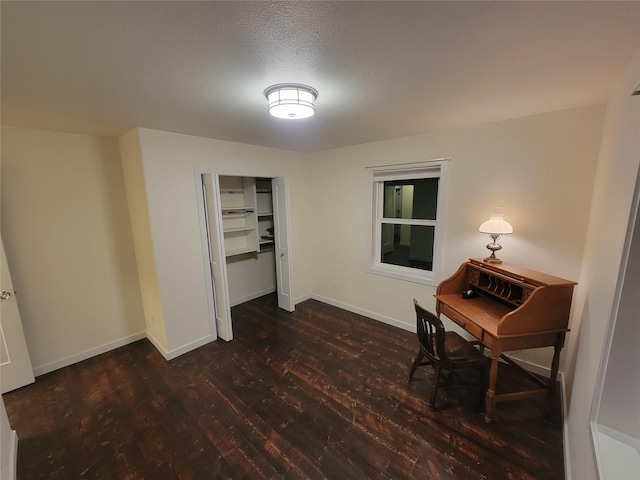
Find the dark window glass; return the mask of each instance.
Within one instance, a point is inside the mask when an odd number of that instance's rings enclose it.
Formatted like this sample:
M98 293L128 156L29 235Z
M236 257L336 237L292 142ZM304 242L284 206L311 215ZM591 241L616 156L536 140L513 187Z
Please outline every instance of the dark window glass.
M381 253L381 262L383 263L431 271L433 268L433 256L435 227L431 226L425 226L390 224L382 224Z
M430 220L436 220L438 186L439 178L426 178L422 179L387 181L384 182L384 218L396 218Z

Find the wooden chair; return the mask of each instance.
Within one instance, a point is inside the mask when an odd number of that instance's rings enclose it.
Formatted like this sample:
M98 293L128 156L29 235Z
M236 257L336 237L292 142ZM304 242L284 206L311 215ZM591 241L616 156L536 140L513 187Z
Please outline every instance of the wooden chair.
M440 319L432 313L427 311L413 299L417 318L417 333L419 341L419 351L409 373L409 381L413 380L414 373L419 366L432 365L435 371L432 394L429 405L430 409L434 412L437 392L440 387L465 384L479 384L481 392L480 405L482 405L485 384L484 380L486 360L482 352L484 347L477 341L467 341L455 332L451 331L446 331ZM477 368L480 372L480 376L478 382L465 381L457 374L456 370ZM480 345L480 349L475 348L474 345ZM444 370L447 375L442 375Z

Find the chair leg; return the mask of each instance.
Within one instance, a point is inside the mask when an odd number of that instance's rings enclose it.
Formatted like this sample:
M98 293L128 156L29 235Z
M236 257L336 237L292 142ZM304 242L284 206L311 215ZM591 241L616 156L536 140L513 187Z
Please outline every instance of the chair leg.
M435 405L436 397L439 385L441 373L441 369L440 365L436 365L435 368L435 376L433 384L433 390L432 395L429 406L431 411L435 411Z
M424 353L420 349L418 353L418 354L410 370L409 377L409 381L413 381L413 376L417 368L421 363L424 357Z

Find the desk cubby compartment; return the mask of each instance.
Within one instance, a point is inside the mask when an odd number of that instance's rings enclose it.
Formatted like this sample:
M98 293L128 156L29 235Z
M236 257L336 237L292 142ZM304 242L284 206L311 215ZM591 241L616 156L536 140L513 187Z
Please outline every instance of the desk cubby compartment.
M517 282L494 274L472 269L470 270L470 284L478 290L488 294L497 299L503 302L516 307L522 304L531 291L522 284Z

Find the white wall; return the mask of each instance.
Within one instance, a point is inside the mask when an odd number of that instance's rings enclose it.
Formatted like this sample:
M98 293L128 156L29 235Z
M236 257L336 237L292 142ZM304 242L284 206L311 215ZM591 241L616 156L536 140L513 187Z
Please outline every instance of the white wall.
M415 319L411 299L415 297L428 308L435 309L435 288L366 273L369 257L371 182L366 166L415 162L450 156L445 219L444 276L451 275L468 257L484 257L489 251L484 247L491 239L478 233L478 226L490 216L495 206L501 206L505 217L514 226L514 235L502 237L500 257L507 261L576 281L579 276L603 121L604 105L596 105L461 129L447 130L317 153L312 156L310 167L314 181L311 193L315 199L312 215L321 227L313 243L315 252L313 292L321 297L355 311L361 311L408 329L415 329ZM522 352L520 358L549 368L552 349Z
M271 249L257 254L248 254L233 256L227 258L227 271L230 303L232 307L266 294L276 291L277 280L276 277L275 250Z
M38 375L102 352L144 336L144 326L118 147L115 139L2 126L2 204L1 229L34 371Z
M129 213L141 296L144 312L144 318L147 338L162 352L169 352L166 328L163 313L161 293L159 288L149 214L143 166L138 135L135 130L119 139L127 201L129 208Z
M212 340L210 327L206 283L207 258L203 254L200 227L197 209L196 170L235 175L274 177L282 176L287 178L290 192L293 268L293 292L295 296L309 295L310 286L308 266L310 253L307 244L308 219L307 170L302 154L248 145L145 129L137 129L126 136L128 143L132 135L137 136L140 148L140 160L123 150L123 163L141 161L142 165L157 280L162 311L154 313L163 317L167 341L165 355L170 357ZM152 314L145 309L145 316Z
M607 107L602 145L595 184L586 245L576 302L580 309L571 326L580 335L572 337L568 369L568 383L571 387L568 415L565 428L568 440L567 463L571 478L585 480L597 478L590 442L589 425L589 416L605 338L611 314L635 183L640 161L640 97L630 97L631 93L640 80L640 50L630 65L628 71L615 91ZM637 378L628 380L638 382Z
M12 480L16 478L17 443L17 437L16 432L12 430L8 419L5 407L4 402L0 400L0 479L5 480Z

